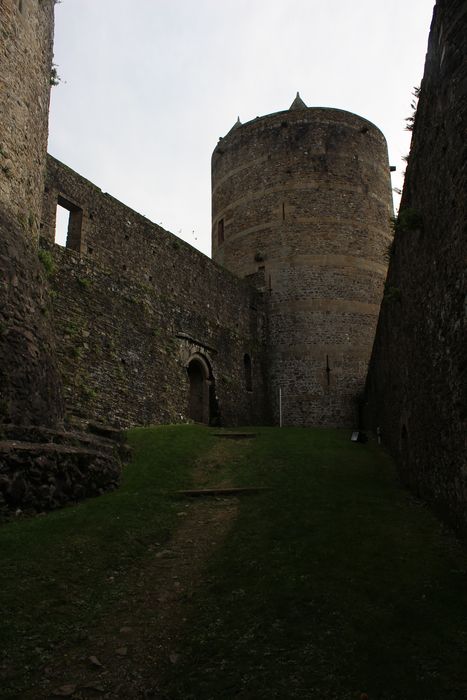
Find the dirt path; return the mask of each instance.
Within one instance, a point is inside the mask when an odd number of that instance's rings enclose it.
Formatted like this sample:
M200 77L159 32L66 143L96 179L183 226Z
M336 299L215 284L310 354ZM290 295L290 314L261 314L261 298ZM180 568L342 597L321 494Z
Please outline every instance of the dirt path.
M180 658L177 645L187 613L203 576L204 564L225 538L236 516L238 505L238 498L180 500L178 515L180 524L169 542L162 546L157 543L149 547L151 554L141 571L132 574L131 596L121 600L79 641L56 650L56 658L43 671L39 682L21 697L27 700L58 697L83 698L145 698L158 697L158 680L166 664L177 664ZM242 446L219 440L195 470L194 484L198 486L212 485L225 487L231 485L224 470L226 460L242 450Z

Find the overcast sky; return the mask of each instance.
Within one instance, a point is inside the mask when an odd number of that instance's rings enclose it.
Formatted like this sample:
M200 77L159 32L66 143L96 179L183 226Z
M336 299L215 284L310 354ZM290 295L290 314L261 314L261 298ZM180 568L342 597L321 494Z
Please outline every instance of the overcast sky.
M405 119L410 113L411 91L421 80L434 0L201 0L65 0L56 6L55 60L62 83L52 89L49 152L114 196L210 255L210 157L219 137L227 133L239 115L242 122L289 107L298 89L307 106L328 106L352 111L374 122L387 137L391 164L398 167L392 185L401 188L402 156L409 152L410 133L404 131Z

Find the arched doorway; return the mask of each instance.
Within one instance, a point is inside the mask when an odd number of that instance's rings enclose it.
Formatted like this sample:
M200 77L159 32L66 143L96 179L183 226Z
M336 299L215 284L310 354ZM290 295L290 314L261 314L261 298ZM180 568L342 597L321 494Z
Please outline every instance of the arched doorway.
M189 404L188 409L189 417L196 422L209 424L210 420L210 368L206 361L200 356L195 356L189 362L187 370L189 381Z

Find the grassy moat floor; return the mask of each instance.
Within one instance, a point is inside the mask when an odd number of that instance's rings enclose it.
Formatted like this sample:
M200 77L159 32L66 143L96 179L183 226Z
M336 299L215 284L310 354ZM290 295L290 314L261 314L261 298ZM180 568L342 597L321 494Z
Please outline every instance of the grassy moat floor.
M460 700L467 696L467 552L433 515L399 485L392 462L377 444L351 444L349 431L282 428L248 428L256 437L236 441L216 436L221 431L195 426L168 426L130 431L135 459L125 468L122 486L118 491L50 514L12 522L0 527L0 605L0 698L159 698L179 700L302 698L333 700ZM174 490L213 487L263 486L271 489L255 494L200 498L174 498Z

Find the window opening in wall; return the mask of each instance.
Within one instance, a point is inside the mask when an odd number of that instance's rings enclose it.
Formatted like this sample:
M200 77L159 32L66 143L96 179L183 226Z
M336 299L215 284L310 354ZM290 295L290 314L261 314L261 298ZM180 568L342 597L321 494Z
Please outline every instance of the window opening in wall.
M282 219L285 220L285 203L282 203Z
M218 223L218 245L221 245L224 241L224 219L220 219Z
M245 353L244 358L244 365L245 387L246 391L252 391L252 367L250 355Z
M73 204L60 195L57 201L56 215L55 240L56 244L78 251L82 250L81 249L82 218L83 212L77 205Z
M57 205L56 216L55 243L65 247L67 243L67 239L70 215L70 211L60 205Z

